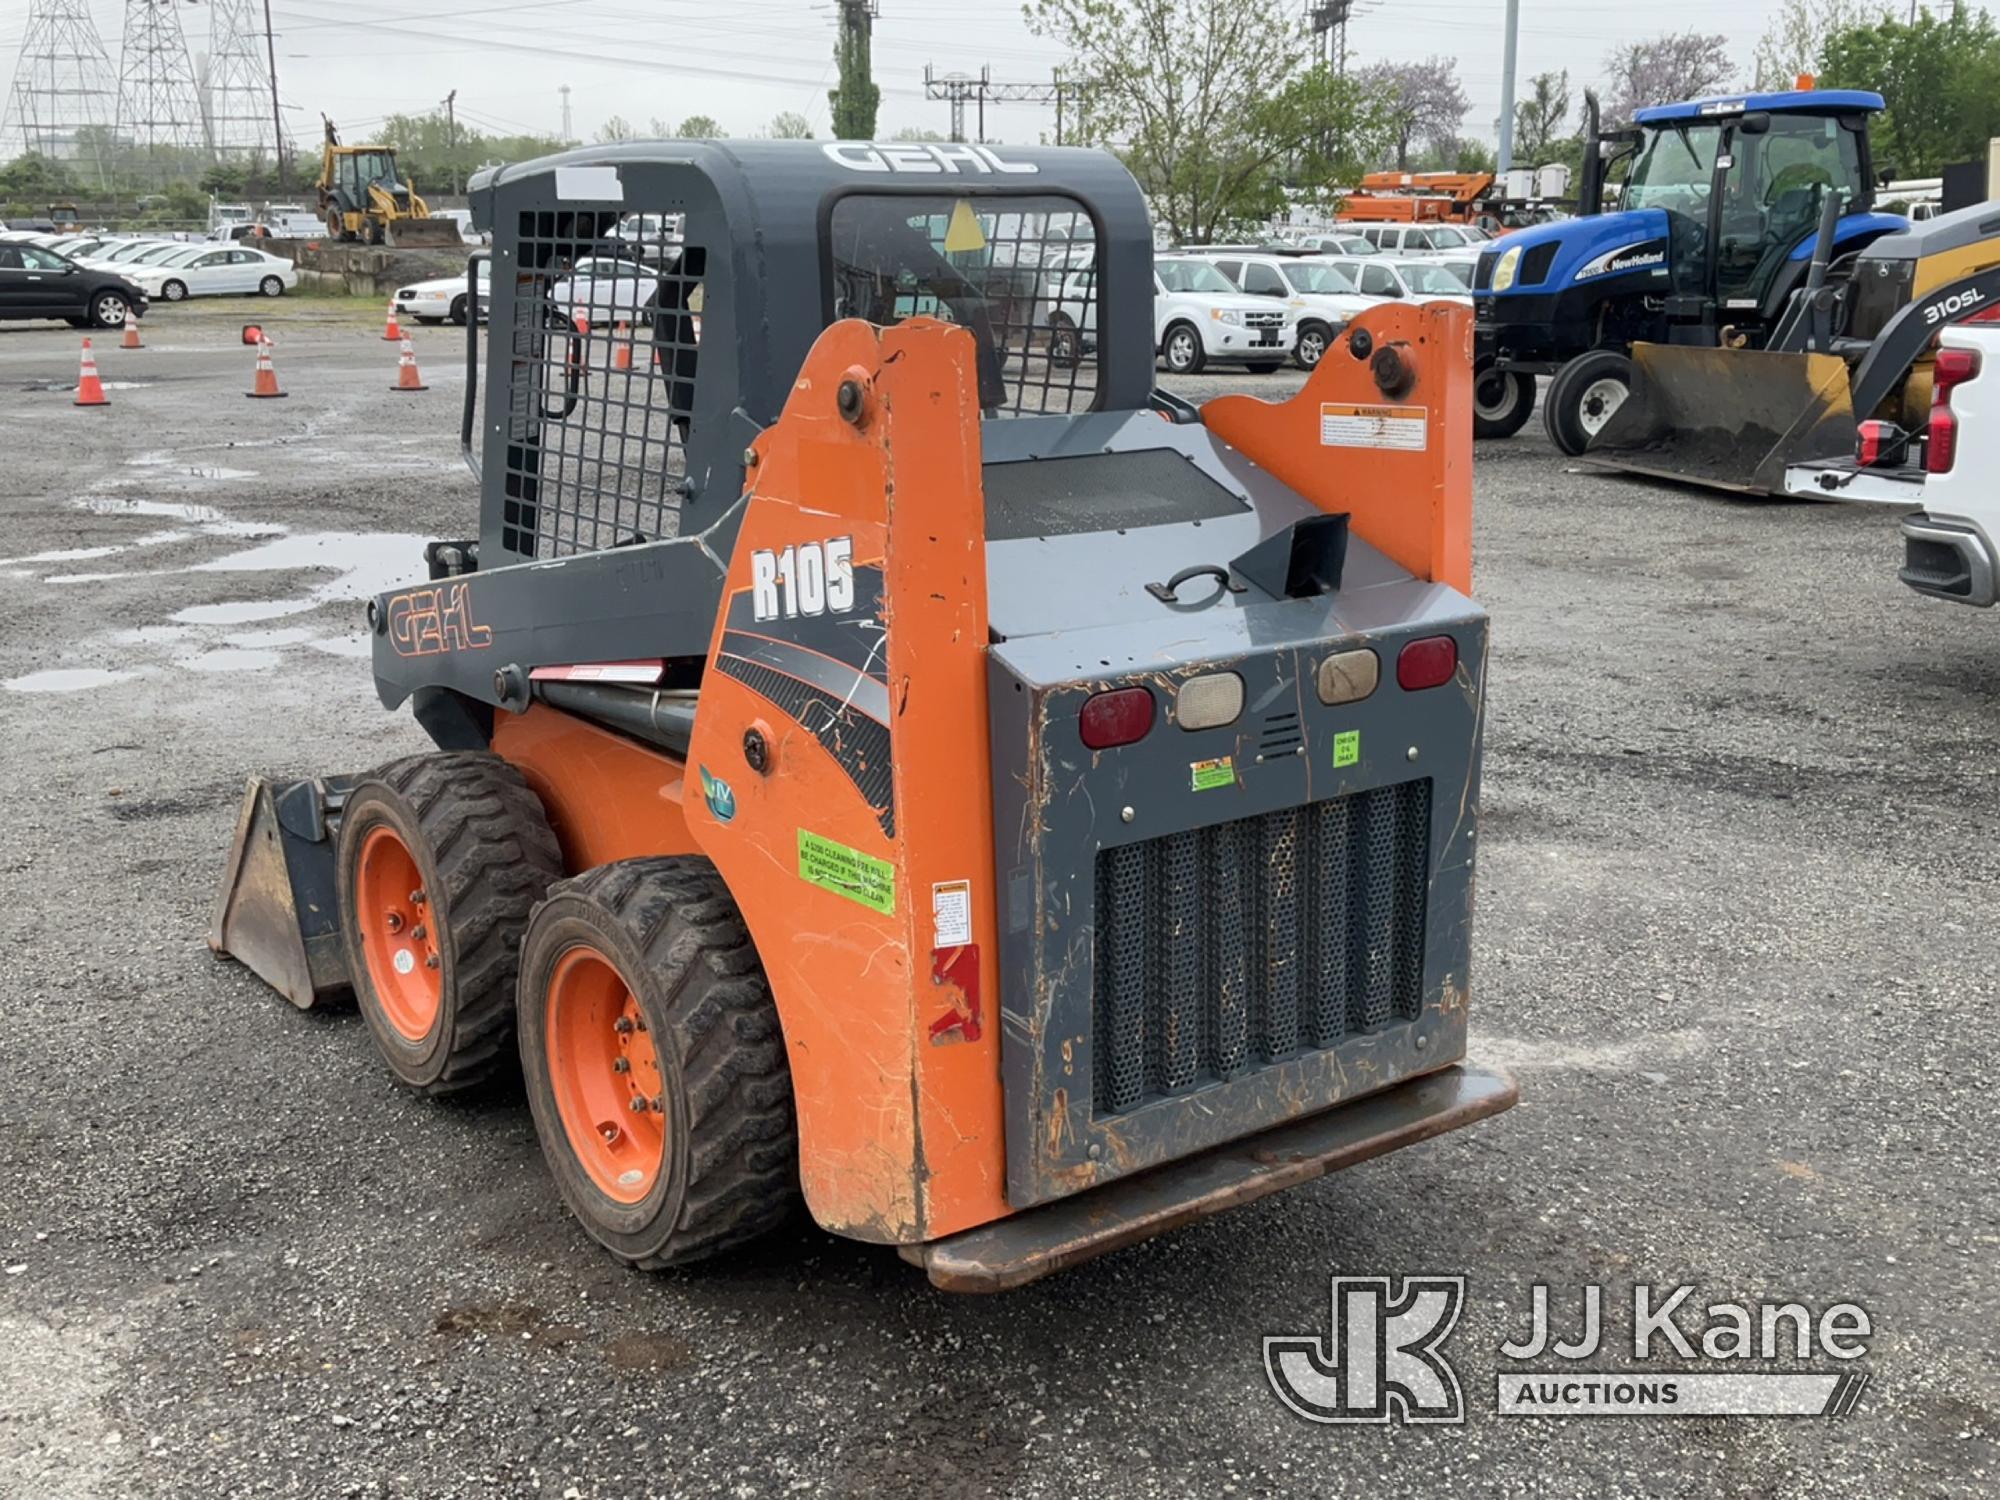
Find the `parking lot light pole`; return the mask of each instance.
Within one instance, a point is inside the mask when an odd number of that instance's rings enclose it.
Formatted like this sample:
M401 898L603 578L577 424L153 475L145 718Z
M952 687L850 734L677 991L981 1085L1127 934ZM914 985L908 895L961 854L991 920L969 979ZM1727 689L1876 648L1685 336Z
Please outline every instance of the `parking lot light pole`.
M1505 176L1512 166L1512 160L1519 9L1519 0L1507 0L1500 110L1497 131L1496 175L1501 178L1503 194Z

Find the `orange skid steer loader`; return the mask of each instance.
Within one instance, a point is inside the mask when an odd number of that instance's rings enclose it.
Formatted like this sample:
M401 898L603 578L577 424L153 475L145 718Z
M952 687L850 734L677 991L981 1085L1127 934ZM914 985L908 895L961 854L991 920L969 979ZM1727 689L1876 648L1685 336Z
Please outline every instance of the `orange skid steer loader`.
M441 1094L519 1067L556 1186L586 1230L625 1262L653 1268L713 1254L778 1222L798 1196L826 1230L896 1247L943 1288L992 1291L1506 1109L1514 1086L1464 1058L1487 621L1470 598L1470 321L1462 308L1390 306L1357 319L1293 399L1185 401L1154 391L1149 226L1138 187L1110 156L1078 150L768 142L608 146L486 172L473 187L477 222L493 230L489 340L468 320L467 456L482 479L481 535L426 548L428 577L371 602L375 681L385 706L409 703L437 752L285 788L252 781L211 938L304 1007L350 988L390 1069L411 1088ZM1086 330L1052 361L1052 328Z

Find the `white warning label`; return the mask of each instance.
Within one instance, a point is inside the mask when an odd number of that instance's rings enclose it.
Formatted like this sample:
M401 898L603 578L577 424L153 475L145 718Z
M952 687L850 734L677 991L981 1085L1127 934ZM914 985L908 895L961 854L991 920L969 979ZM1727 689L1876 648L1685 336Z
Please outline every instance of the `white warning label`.
M1329 402L1321 404L1321 444L1327 446L1385 449L1403 451L1423 451L1427 448L1428 411L1422 406L1377 405Z
M972 942L969 879L933 884L933 909L935 930L934 947L940 949L968 945Z

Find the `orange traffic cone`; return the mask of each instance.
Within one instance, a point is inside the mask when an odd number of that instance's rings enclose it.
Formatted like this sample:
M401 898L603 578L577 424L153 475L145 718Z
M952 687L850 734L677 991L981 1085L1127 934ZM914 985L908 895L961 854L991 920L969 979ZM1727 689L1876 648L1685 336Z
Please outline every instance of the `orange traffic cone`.
M99 375L93 354L91 340L86 336L82 342L79 379L73 404L80 407L91 406L106 406L110 404Z
M396 392L417 392L427 390L428 386L421 382L412 344L408 337L403 337L401 343L397 384L390 388Z
M388 307L384 334L382 336L382 341L396 342L404 338L398 322L395 303L392 299Z
M633 346L629 322L620 321L616 326L612 369L626 371L632 369Z
M272 344L268 337L261 337L259 343L252 390L246 394L249 398L256 399L282 398L289 394L279 388L272 361Z
M138 322L133 311L128 306L120 348L127 350L138 350L145 347L141 340Z

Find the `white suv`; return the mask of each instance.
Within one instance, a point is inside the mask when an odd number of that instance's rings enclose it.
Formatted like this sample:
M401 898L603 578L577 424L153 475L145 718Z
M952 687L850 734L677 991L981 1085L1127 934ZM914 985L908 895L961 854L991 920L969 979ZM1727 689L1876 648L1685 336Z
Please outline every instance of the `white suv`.
M1300 368L1311 370L1349 322L1372 304L1345 274L1324 260L1272 254L1211 254L1207 257L1238 290L1291 308L1296 332L1294 359Z
M1155 262L1155 347L1171 373L1196 374L1210 361L1241 362L1252 372L1266 373L1279 367L1296 346L1296 310L1274 303L1274 299L1243 295L1208 260L1190 257L1158 257Z
M1470 307L1472 302L1469 281L1458 276L1458 267L1433 260L1420 261L1379 256L1362 260L1329 258L1327 262L1356 284L1364 299L1393 298L1420 302L1451 301Z

